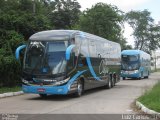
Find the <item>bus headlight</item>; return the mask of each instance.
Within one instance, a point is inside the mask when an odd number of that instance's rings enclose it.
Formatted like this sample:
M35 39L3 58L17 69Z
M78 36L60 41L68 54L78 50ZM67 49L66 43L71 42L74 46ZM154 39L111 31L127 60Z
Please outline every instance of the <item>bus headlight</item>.
M123 72L125 71L121 70L121 74L125 73Z
M67 78L64 80L63 81L64 83L69 81L70 77L68 78Z
M138 73L140 71L138 70L134 70L134 73Z
M66 80L57 81L56 84L56 85L60 85L65 83L69 81L70 77L68 78L64 79Z
M22 82L26 84L30 83L27 81L28 80L22 79Z

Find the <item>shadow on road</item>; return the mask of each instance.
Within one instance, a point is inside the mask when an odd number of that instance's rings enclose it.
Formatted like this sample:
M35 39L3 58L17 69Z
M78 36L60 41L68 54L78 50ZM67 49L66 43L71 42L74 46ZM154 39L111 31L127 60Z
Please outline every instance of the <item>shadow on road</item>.
M107 90L108 92L108 89L106 89L103 87L97 87L99 88L95 88L88 90L86 90L81 97L75 97L74 94L64 95L49 95L43 98L41 97L37 94L38 95L31 97L33 98L27 98L27 100L39 100L42 101L40 100L44 101L43 100L47 101L45 100L52 101L66 101L72 99L77 99L83 97L87 97L85 96L91 95L95 93L101 92Z
M149 79L147 78L140 78L142 79L134 78L128 78L124 80L121 81L131 80L130 81L134 80L132 81L134 81L147 80Z
M89 90L85 90L84 94L80 97L83 98L93 94L94 95L96 93L104 91L108 91L114 89L120 89L129 88L133 88L137 86L132 85L132 82L141 81L145 81L149 80L144 78L140 80L138 79L131 79L121 80L117 85L110 89L106 89L103 87L94 88ZM74 94L64 95L48 95L48 96L44 98L40 97L37 93L37 95L33 95L32 97L26 99L28 100L32 100L47 101L66 101L72 99L80 99L78 96L78 98L73 95ZM131 84L126 84L122 83L121 85L121 82L131 82Z

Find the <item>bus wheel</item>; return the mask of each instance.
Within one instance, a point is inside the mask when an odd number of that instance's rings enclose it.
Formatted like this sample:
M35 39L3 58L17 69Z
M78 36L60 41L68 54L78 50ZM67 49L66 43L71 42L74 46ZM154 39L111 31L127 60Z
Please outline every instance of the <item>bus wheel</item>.
M149 77L149 71L147 75L148 76L144 77L148 79Z
M139 80L141 80L143 76L143 72L141 72L140 75Z
M125 80L127 78L124 77L121 79Z
M47 94L39 94L41 98L46 98L47 96Z
M138 79L141 80L142 79L142 75L141 73Z
M148 76L143 77L147 79L148 79Z
M75 93L75 97L80 97L82 95L83 91L83 84L82 80L78 80L77 85L77 92Z
M111 87L114 87L115 82L113 77L111 77Z
M115 73L113 76L113 81L112 79L113 83L112 83L114 87L117 81L117 75Z
M106 86L107 89L110 89L112 86L112 81L110 75L108 81L108 82Z

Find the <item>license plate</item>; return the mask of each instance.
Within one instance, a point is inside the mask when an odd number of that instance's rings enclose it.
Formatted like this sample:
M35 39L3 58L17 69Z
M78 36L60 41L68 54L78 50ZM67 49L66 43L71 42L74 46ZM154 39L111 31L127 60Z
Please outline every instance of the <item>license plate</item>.
M40 92L45 92L45 89L43 88L38 88L37 91Z
M133 74L133 71L129 71L128 74Z

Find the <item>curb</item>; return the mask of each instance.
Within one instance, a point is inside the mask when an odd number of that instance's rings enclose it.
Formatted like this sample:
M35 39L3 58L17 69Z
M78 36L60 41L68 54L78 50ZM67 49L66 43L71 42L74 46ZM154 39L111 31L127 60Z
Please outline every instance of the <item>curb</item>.
M0 98L10 97L20 95L24 94L23 93L23 91L20 91L16 92L9 92L1 94L0 93Z
M143 112L150 115L154 117L157 116L155 117L160 118L160 113L157 112L148 108L141 103L142 102L136 101L136 106L142 110L140 111L144 111Z

